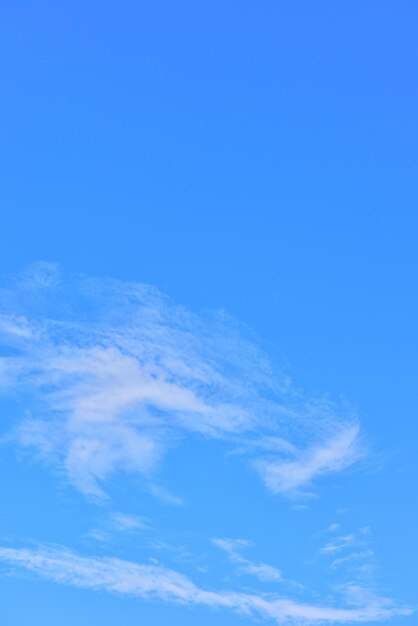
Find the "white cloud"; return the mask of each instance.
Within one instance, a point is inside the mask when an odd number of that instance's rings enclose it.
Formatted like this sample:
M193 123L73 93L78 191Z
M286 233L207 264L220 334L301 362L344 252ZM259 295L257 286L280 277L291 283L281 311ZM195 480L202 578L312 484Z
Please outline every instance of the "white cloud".
M310 491L316 478L347 468L358 460L361 454L359 422L350 413L320 398L310 398L292 388L288 377L281 375L238 324L221 313L197 316L171 303L154 288L138 284L61 275L59 268L42 263L18 279L10 288L0 291L0 342L6 347L0 360L0 387L25 401L26 416L17 420L13 433L5 438L46 463L55 472L87 496L106 499L109 480L117 473L140 475L143 487L166 504L183 505L183 499L161 484L160 474L166 451L184 437L229 441L231 450L240 451L258 471L269 490L290 497ZM62 583L146 597L218 607L280 623L361 622L406 613L383 600L370 595L355 609L317 606L270 595L201 589L185 576L160 566L143 565L109 558L83 558L62 548L41 548L37 550L0 548L0 558ZM250 544L242 540L218 539L213 542L225 551L239 573L255 576L262 581L296 584L283 578L278 568L246 559L240 552ZM147 527L143 519L116 512L87 536L108 542L117 533L132 533ZM325 553L338 553L343 544L329 543ZM352 598L362 592L347 588L343 591Z
M109 522L110 527L118 531L131 531L140 530L148 528L148 524L144 519L139 517L135 515L131 515L119 512L114 512L111 516Z
M353 552L345 556L334 559L331 564L332 567L335 568L337 567L366 559L370 559L374 557L374 552L370 548L366 550ZM372 566L368 563L367 566L369 568ZM359 568L364 568L364 565Z
M138 516L115 511L100 520L98 527L90 529L84 536L90 539L94 539L101 542L107 543L112 541L115 535L120 536L121 533L130 536L140 531L149 530L150 528L148 521L143 518Z
M338 434L329 437L320 443L298 451L293 454L293 458L284 460L280 459L258 461L257 466L268 487L275 493L288 494L297 493L310 486L314 479L322 475L339 471L351 465L359 459L360 451L358 439L359 435L359 424L340 426Z
M370 537L371 531L370 526L366 526L354 531L342 535L336 536L319 549L322 556L331 558L330 567L334 569L343 567L345 570L350 572L350 576L357 576L361 581L371 577L368 575L373 573L376 567L374 560L375 555L371 545L371 541ZM337 524L336 531L339 527Z
M326 532L333 532L337 531L340 527L340 524L338 523L334 523L330 524L326 530L328 531Z
M350 533L345 535L338 537L321 548L321 552L328 553L335 553L351 547L358 544L354 533Z
M255 563L242 556L240 550L251 545L249 541L237 539L216 538L212 540L213 544L226 552L231 562L232 562L238 565L238 573L243 573L253 575L262 581L282 581L283 579L281 572L277 568L265 563Z
M32 330L29 325L27 320L23 317L18 317L8 316L6 317L0 317L0 337L4 336L13 335L19 338L29 339L32 335Z
M222 313L198 316L171 303L155 289L139 284L61 275L58 267L39 263L1 292L2 339L18 353L0 364L0 385L25 394L29 416L15 429L15 440L46 461L82 492L90 496L105 497L105 483L116 472L139 473L153 485L167 447L186 434L228 440L235 446L244 444L246 454L256 458L261 476L272 491L286 495L299 492L317 477L346 468L359 458L359 429L338 408L323 400L308 399L291 388L288 378L280 373L235 322Z
M346 534L338 536L325 544L319 551L333 557L337 554L355 547L356 548L368 546L370 541L369 537L370 533L370 527L366 526L358 529L356 532L350 532ZM343 562L346 558L341 558L338 562Z
M149 489L150 493L163 503L167 505L178 507L178 506L182 506L185 504L185 500L176 494L172 492L163 486L156 484L150 484Z
M409 615L412 610L394 606L392 602L358 586L346 586L343 590L353 608L340 608L336 606L320 606L299 603L292 600L280 597L230 591L213 591L204 589L196 585L187 577L173 570L157 565L145 565L113 558L86 558L60 547L41 547L36 549L0 547L0 560L13 566L20 566L43 577L57 582L82 588L100 590L143 598L157 598L163 601L204 606L229 610L255 618L262 618L279 624L300 625L331 623L357 623L387 619L399 615Z

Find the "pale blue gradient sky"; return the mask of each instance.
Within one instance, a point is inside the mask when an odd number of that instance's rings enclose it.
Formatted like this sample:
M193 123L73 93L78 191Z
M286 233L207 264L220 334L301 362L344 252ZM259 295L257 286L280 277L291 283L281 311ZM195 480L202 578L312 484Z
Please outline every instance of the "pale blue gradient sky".
M1 11L1 226L0 379L1 395L0 622L6 626L165 625L252 624L258 617L272 624L386 620L390 626L413 625L416 602L417 520L417 209L417 7L411 2L156 2L4 2Z

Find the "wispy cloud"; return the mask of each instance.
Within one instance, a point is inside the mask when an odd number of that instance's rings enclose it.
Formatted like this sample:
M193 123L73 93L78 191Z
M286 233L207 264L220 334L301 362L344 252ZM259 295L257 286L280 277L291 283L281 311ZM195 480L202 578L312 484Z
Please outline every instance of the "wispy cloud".
M103 558L82 557L71 551L58 547L41 547L37 549L0 547L0 560L12 566L19 566L56 582L82 588L100 590L142 598L156 598L168 602L199 605L221 609L228 609L250 617L267 619L278 624L301 625L328 623L358 623L376 620L384 620L399 615L407 615L411 613L409 609L395 606L386 598L380 597L357 586L346 586L343 591L354 608L340 608L336 606L320 606L299 603L282 597L230 591L217 591L202 589L189 578L173 570L157 565L145 565L109 557Z
M375 553L371 546L370 527L366 526L345 534L336 536L320 548L320 554L325 557L331 559L330 565L331 569L342 568L352 576L363 581L369 577L376 570L375 557ZM335 530L338 530L338 524ZM331 527L326 530L330 531Z
M279 581L283 580L280 570L268 564L254 562L244 557L240 551L244 548L252 544L245 540L239 539L213 538L212 543L224 551L229 556L230 561L238 565L238 572L253 575L262 581Z
M328 553L335 553L351 547L357 544L357 540L353 532L345 535L340 536L333 540L329 542L321 548L321 552Z
M257 466L267 485L273 492L282 494L299 493L310 486L314 479L322 475L337 472L351 465L360 458L359 433L359 424L344 424L339 426L337 434L326 438L321 442L293 452L290 459L283 459L263 460L258 462Z
M290 497L311 494L321 477L341 471L357 462L363 453L359 420L349 409L322 398L304 394L267 358L252 335L223 313L196 314L171 302L156 289L141 284L63 275L58 267L39 263L0 290L0 389L24 401L25 414L17 416L6 440L43 462L63 480L102 505L116 483L114 477L126 472L140 478L134 482L166 504L182 505L184 501L162 474L167 451L183 440L223 442L219 453L240 452L247 469L255 469L271 492ZM355 583L340 590L348 599L341 609L335 597L325 606L301 602L270 593L204 589L179 572L161 566L158 561L145 565L112 558L86 558L62 548L41 546L37 549L0 547L0 559L13 566L19 565L49 579L75 586L225 609L287 625L380 620L409 612L363 589L363 602L359 602L362 587ZM214 543L224 551L238 574L252 575L264 583L290 583L275 566L244 557L248 541L217 538ZM123 542L148 527L144 519L123 513L106 513L89 536L111 544L116 536ZM337 561L361 552L354 539L333 536L322 552ZM149 549L174 554L153 529ZM197 559L177 547L175 563L195 563Z
M109 525L117 531L134 531L148 528L148 524L141 518L137 516L119 512L116 512L111 515Z
M148 521L143 518L138 516L115 511L106 516L102 516L99 524L86 533L86 537L103 542L109 542L116 536L123 534L130 536L140 531L149 530L150 528Z
M15 429L14 438L20 445L36 454L85 494L101 498L106 496L106 481L117 472L137 473L146 478L157 494L162 492L156 480L166 449L186 434L228 440L236 447L245 438L248 455L254 459L263 480L272 491L285 495L300 493L318 477L347 468L360 457L359 426L345 411L324 400L307 398L291 387L287 376L282 375L241 328L223 313L196 316L185 308L174 305L157 290L145 285L77 276L64 277L58 267L47 264L37 264L2 290L0 341L16 352L0 359L0 384L12 391L18 389L26 396L29 415Z
M370 549L366 549L368 550L356 551L352 552L345 556L336 558L332 562L331 566L334 568L344 565L350 564L365 560L371 560L374 556L374 552ZM360 569L365 568L363 564ZM370 565L367 566L370 568Z
M368 545L369 541L370 530L370 526L364 526L355 531L334 537L331 541L328 541L325 545L321 547L320 552L333 555L349 548L358 547ZM340 528L338 525L336 529Z

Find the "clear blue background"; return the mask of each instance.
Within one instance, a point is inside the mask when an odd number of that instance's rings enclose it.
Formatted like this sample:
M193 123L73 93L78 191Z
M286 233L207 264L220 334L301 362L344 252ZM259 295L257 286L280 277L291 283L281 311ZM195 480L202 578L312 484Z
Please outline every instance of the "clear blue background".
M332 508L344 502L358 513L358 524L370 524L389 590L408 603L416 602L417 518L417 271L418 7L413 1L220 1L14 2L4 0L0 14L1 94L1 205L0 256L2 273L17 272L35 260L57 261L70 271L151 283L195 310L222 307L253 328L269 350L280 352L300 385L345 395L358 407L375 449L385 458L380 466L333 496ZM240 624L235 616L157 605L70 590L43 581L2 579L1 603L8 616L4 626L95 624ZM39 512L34 514L26 468L3 456L1 486L3 504L18 493L16 508L3 508L1 532L34 535L54 541L54 527L75 529L78 503L70 498L46 521L41 512L54 480L40 468L32 469ZM329 520L330 510L313 510L308 527L318 529ZM279 514L304 532L303 516L283 507ZM257 538L254 519L239 529L220 532ZM166 525L181 529L183 510L175 510ZM206 500L194 524L202 524L211 505ZM178 481L187 493L187 479L180 466ZM390 624L413 623L414 616ZM258 484L249 486L257 499Z

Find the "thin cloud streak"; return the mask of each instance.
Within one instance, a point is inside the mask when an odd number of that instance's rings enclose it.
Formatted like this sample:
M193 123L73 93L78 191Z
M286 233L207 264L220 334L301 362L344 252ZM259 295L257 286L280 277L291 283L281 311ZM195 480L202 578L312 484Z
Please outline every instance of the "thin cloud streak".
M257 466L264 479L266 484L274 493L285 494L299 493L310 486L314 479L322 475L340 471L350 466L360 459L361 453L359 442L359 424L354 424L342 425L337 435L329 437L319 444L312 445L306 449L296 451L290 460L266 460L258 462Z
M253 575L262 581L282 581L283 579L281 572L276 568L268 564L262 563L256 563L244 557L239 551L252 544L246 540L222 538L214 538L211 542L227 554L230 561L238 565L238 573L243 573Z
M309 624L342 623L358 623L384 620L399 615L408 615L412 612L406 608L395 607L388 599L376 596L358 587L346 587L344 592L358 603L362 600L367 600L366 604L350 608L342 608L298 603L288 599L271 596L229 591L210 591L197 586L187 577L173 570L154 565L145 565L114 558L87 558L60 547L41 547L37 549L0 547L0 560L12 566L19 566L45 578L59 583L87 589L102 590L119 594L124 594L144 599L155 598L169 602L204 606L220 609L228 609L240 614L257 619L261 618L280 624L309 626Z

